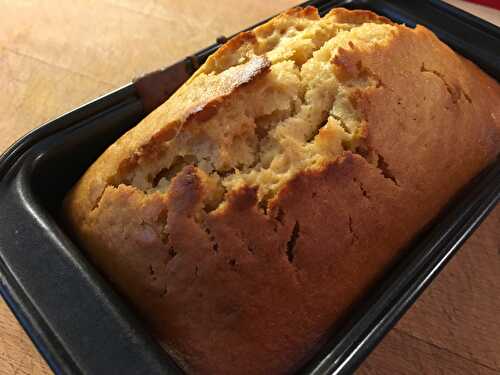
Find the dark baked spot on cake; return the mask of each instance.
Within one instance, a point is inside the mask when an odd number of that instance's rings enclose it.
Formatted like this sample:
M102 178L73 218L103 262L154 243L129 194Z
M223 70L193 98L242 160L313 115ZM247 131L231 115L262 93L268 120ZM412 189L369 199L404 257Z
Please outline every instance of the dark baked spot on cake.
M168 251L170 258L173 258L178 254L174 247L170 247L168 250Z
M238 264L236 260L237 259L232 258L228 260L228 264L232 267L231 268L235 269L236 268Z
M255 252L255 249L254 248L251 244L247 244L246 247L249 253L250 252L252 254L256 253Z
M276 221L277 221L281 224L283 224L284 214L284 210L280 207L278 207L276 211L277 211L276 218L275 216Z
M390 169L389 166L382 155L378 154L377 168L382 172L382 175L386 178L392 180L395 185L399 187L399 184L395 176Z
M268 196L264 196L263 198L258 201L257 206L265 215L267 214L268 206L268 202L269 198Z
M272 226L273 226L273 230L276 234L285 224L285 212L281 206L275 206L274 204L270 204L265 215L268 215L271 220Z
M369 199L370 197L367 190L365 189L364 185L361 181L356 178L353 178L353 182L358 185L359 188L362 193L363 197Z
M358 241L358 236L354 230L353 227L353 220L351 215L348 215L348 229L351 236L351 246L354 245L355 242Z
M470 96L462 89L461 91L467 101L471 104L472 104L472 100Z
M296 221L292 230L291 235L286 245L286 254L287 258L290 263L293 263L295 258L295 253L297 241L299 239L300 235L300 225L298 221Z
M201 221L199 224L204 230L208 237L209 242L212 244L211 247L214 252L217 253L219 249L219 245L214 234L211 231L206 222Z

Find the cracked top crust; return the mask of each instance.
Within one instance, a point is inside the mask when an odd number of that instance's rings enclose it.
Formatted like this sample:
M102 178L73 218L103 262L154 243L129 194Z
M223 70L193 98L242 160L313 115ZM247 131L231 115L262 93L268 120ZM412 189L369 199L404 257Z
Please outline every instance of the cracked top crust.
M424 27L407 28L367 11L333 10L321 19L315 8L292 9L254 30L240 34L224 45L166 102L116 142L89 169L65 199L65 213L79 241L94 262L125 296L138 308L164 347L189 374L281 374L292 372L307 360L351 307L382 274L411 239L428 223L459 189L498 155L500 146L500 89L498 83L446 46Z

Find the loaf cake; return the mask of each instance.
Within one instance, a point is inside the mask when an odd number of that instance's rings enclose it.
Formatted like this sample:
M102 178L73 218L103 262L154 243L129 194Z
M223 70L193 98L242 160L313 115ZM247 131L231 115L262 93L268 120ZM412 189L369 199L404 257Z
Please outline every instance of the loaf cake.
M335 9L320 19L315 7L293 9L252 30L238 35L216 51L174 95L111 146L91 166L65 199L65 214L78 241L95 264L140 313L165 349L188 374L287 374L299 369L316 351L357 301L361 300L416 235L470 179L496 158L500 149L500 89L498 83L441 42L425 27L408 28L367 11Z

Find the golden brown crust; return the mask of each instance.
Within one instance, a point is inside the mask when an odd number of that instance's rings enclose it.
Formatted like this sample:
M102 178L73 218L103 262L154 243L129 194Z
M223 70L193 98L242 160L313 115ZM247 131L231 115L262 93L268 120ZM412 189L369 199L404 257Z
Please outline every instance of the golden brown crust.
M202 87L201 90L212 93L201 104L197 104L189 111L189 114L185 121L187 122L194 119L198 120L205 121L212 117L215 112L222 101L230 95L237 89L242 87L252 81L257 77L267 72L271 65L268 59L264 56L259 56L252 59L246 64L239 66L244 69L238 69L225 80L222 81L218 80L218 85L215 91L212 86Z
M238 88L247 84L269 69L270 63L265 57L257 56L245 64L235 67L231 73L218 79L207 79L198 81L196 85L189 85L190 90L185 96L178 92L173 100L169 101L168 106L163 106L149 116L109 148L88 170L72 191L70 200L79 204L73 204L71 217L75 225L84 220L85 216L95 207L107 186L117 184L120 176L126 175L127 171L136 166L139 158L156 156L155 151L158 145L175 136L178 132L178 128L189 120L198 119L206 120L212 116L222 102Z
M180 127L187 131L210 122L218 111L229 110L222 105L239 93L253 90L258 81L269 75L270 59L246 52L259 48L260 38L283 28L295 30L318 21L315 8L294 9L251 32L241 34L218 51L175 96L118 141L89 170L66 199L67 216L85 249L104 273L137 306L165 347L188 372L198 374L289 374L306 361L339 320L362 297L421 228L427 224L460 188L499 154L500 140L500 86L470 62L454 53L425 28L408 29L367 11L332 10L327 16L337 23L390 25L352 39L336 48L328 63L357 116L356 143L339 155L296 172L277 192L263 209L259 203L259 186L242 185L227 192L223 202L214 210L207 209L207 200L213 193L209 176L199 168L188 164L171 180L168 192L143 191L124 179L130 169L142 169L137 160L160 158L160 146L177 135ZM337 133L328 132L318 128L318 139L335 138ZM342 126L349 131L347 117ZM341 100L339 88L335 102ZM335 121L344 121L334 113Z
M362 10L350 10L343 8L333 8L325 17L335 17L337 21L341 23L360 24L367 22L377 23L394 24L392 21L385 17L376 14L370 11Z

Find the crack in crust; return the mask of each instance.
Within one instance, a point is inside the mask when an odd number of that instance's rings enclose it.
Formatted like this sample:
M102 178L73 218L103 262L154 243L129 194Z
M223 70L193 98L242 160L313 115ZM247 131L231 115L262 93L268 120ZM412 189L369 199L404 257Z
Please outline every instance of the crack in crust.
M469 95L465 91L462 87L457 84L454 85L449 83L444 74L432 69L427 69L423 62L420 69L421 73L428 73L432 74L441 80L451 98L452 102L456 105L462 96L469 104L472 104L472 101Z
M237 92L230 88L235 87L230 74L221 91L225 94L194 108L183 122L158 133L155 139L143 146L129 160L122 161L117 184L131 185L146 192L153 191L169 191L170 180L186 165L192 165L205 171L214 181L219 191L207 213L223 205L227 192L244 184L258 186L259 202L264 212L280 187L302 170L318 167L326 161L333 161L345 151L352 150L353 145L363 141L362 122L360 116L352 107L350 96L357 86L371 86L378 88L382 86L381 80L375 74L358 62L355 78L342 84L336 78L333 66L342 63L342 54L355 47L351 40L346 41L353 31L366 26L362 24L334 24L325 22L308 34L321 35L312 49L301 50L301 45L287 58L276 53L281 46L265 47L266 55L247 57L245 62L233 66L229 64L226 69L240 69L242 73L234 73L240 83ZM239 108L235 111L231 111L238 101L254 102L259 99L252 94L255 90L260 95L259 86L268 101L276 103L277 107L258 109ZM301 37L308 30L307 26L299 25L290 27L287 32L294 31L289 38L292 46L299 41L311 41L311 36ZM218 80L226 71L206 68L197 73L190 83L196 87L196 82L216 71ZM220 126L227 121L234 121L235 116L240 124L221 133ZM252 40L250 45L255 48L253 39L243 33L238 43L232 42L230 49L242 47L241 40ZM215 146L222 147L217 155L196 152L204 148L213 150ZM218 116L218 112L223 110L225 100L231 119L225 120L224 112ZM282 93L285 85L294 86L296 91ZM255 32L262 45L263 32ZM230 156L229 163L225 161L223 152ZM253 86L245 90L243 86L252 82ZM280 103L284 98L287 105L283 108ZM382 31L391 26L381 24ZM297 159L300 152L304 154L301 161ZM204 140L197 144L198 134ZM307 14L312 17L313 11L307 9ZM196 144L186 146L186 141ZM284 34L280 31L280 41ZM344 113L349 117L344 120Z
M370 198L370 194L369 196L368 192L364 186L362 182L355 178L353 178L353 182L358 185L359 188L362 193L362 196L365 198L369 200Z
M147 193L161 191L173 196L171 180L185 173L183 168L195 168L206 176L197 183L203 185L210 180L212 185L200 206L208 214L227 205L227 193L245 186L257 186L258 205L266 216L269 203L284 184L296 175L309 168L324 168L324 164L333 162L346 151L357 152L357 148L365 143L364 118L354 107L351 95L358 95L359 88L371 88L378 89L384 86L381 79L358 60L353 69L335 70L335 66L346 66L344 55L357 48L351 39L358 28L366 28L366 24L325 26L326 38L322 36L312 49L289 55L289 59L273 54L279 46L266 47L266 55L249 56L233 66L225 66L225 71L218 68L203 68L188 82L206 91L207 87L204 83L197 86L196 82L210 74L222 81L216 98L191 107L185 120L156 134L154 141L143 146L128 160L121 163L119 184L131 185ZM228 142L233 144L245 127L251 130L244 135L251 141L255 139L250 160L234 163L228 167L220 164L211 154L199 154L191 144L186 151L185 141L192 142L186 134L196 141L197 133L201 132L200 137L222 137L224 147L228 132L235 131ZM255 91L277 104L263 111L258 109L249 110L245 106L259 97L252 95ZM247 41L254 49L258 40L246 34L239 35L239 41L230 42L227 49L240 48L249 45L240 42ZM214 252L218 252L219 245L215 236L211 234L203 217L195 220L205 232ZM400 186L382 157L378 156L376 165L384 176ZM243 113L240 130L227 129L225 122L232 121ZM285 85L296 85L296 90L283 96L282 92ZM392 26L381 24L377 33L388 33ZM287 247L288 260L293 263L293 247ZM230 69L237 69L234 74L222 77ZM231 118L224 117L224 111L229 111ZM200 129L216 128L212 133ZM238 107L237 101L243 101L244 107ZM287 105L283 107L279 102L284 100ZM206 145L202 143L197 146L198 150ZM375 41L371 46L375 46L382 41ZM308 27L301 26L303 34ZM221 136L221 126L226 128ZM231 107L237 107L237 111L231 111ZM298 26L291 29L296 33ZM168 239L168 231L163 235ZM293 36L293 40L301 39Z
M299 240L300 234L300 225L298 221L296 221L293 228L288 243L287 241L286 249L287 247L286 253L289 263L293 264L295 256L296 246L298 238Z
M348 229L351 236L351 246L352 246L359 240L358 236L355 232L353 228L353 220L351 215L349 215L348 218Z
M368 156L358 150L366 148L366 121L362 112L356 109L356 99L362 90L384 88L383 80L359 61L349 66L349 54L359 48L375 48L392 37L394 26L383 18L364 15L365 23L343 10L337 10L320 20L315 10L309 8L281 15L283 26L271 28L265 25L259 29L241 34L220 48L164 106L170 111L170 122L121 162L91 209L91 213L98 210L100 202L107 191L123 185L135 188L147 194L166 193L169 202L158 221L161 241L176 254L171 246L168 222L172 210L194 218L194 222L205 234L214 255L219 252L219 242L207 224L208 216L226 208L229 193L250 187L255 188L258 208L269 217L268 207L282 187L296 176L308 170L322 170L347 152L357 153L374 165L398 187L398 182L382 156ZM301 232L296 221L285 253L290 263L294 263L296 242ZM284 211L280 208L274 222L275 232L283 223ZM363 33L374 33L373 40L356 39ZM254 249L246 244L248 252L254 254ZM369 196L360 184L364 197Z

